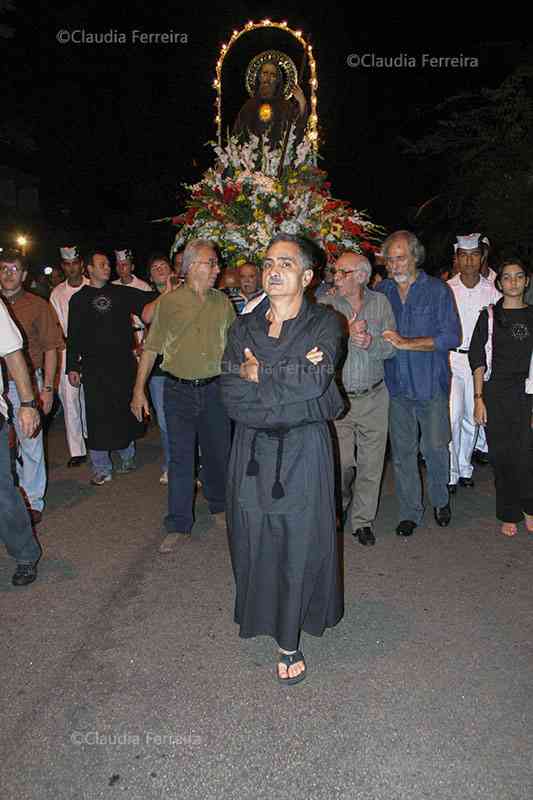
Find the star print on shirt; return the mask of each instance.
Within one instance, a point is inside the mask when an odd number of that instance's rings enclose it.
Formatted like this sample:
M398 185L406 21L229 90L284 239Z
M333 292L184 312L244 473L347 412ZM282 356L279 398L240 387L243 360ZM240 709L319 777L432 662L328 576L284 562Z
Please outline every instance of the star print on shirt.
M104 295L94 297L93 304L93 308L100 313L106 313L110 311L112 307L112 303L111 299Z
M521 341L529 337L530 333L527 325L523 323L515 323L511 329L511 333L514 338Z

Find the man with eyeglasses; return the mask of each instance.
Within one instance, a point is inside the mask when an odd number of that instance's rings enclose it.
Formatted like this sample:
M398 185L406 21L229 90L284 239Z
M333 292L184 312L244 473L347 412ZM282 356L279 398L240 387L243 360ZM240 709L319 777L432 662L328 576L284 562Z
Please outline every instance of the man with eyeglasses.
M367 288L372 270L370 263L363 255L353 252L346 252L339 257L333 270L337 294L320 296L319 302L333 307L345 317L348 336L348 350L342 373L342 382L347 398L348 407L345 415L334 423L338 439L341 467L343 513L345 521L350 523L354 537L363 545L375 545L373 525L377 510L387 437L388 425L389 394L384 383L384 361L394 355L395 350L392 344L384 340L382 335L385 330L395 330L396 325L390 304L386 297Z
M4 300L25 339L24 352L42 411L46 416L52 408L54 393L54 384L57 367L57 351L64 348L63 338L57 317L53 309L47 301L24 289L27 271L23 256L15 250L0 253L0 286ZM17 459L17 470L21 487L25 492L34 524L41 523L47 479L42 429L32 437L26 437L20 427L18 411L21 401L15 380L8 370L9 386L8 396L13 409L13 420L19 443L21 460Z
M192 240L187 245L183 254L181 273L186 276L185 284L162 296L155 307L151 306L143 317L144 322L152 322L140 362L130 408L140 422L150 412L145 386L158 354L164 355L161 367L166 374L164 390L164 405L169 447L168 482L168 513L164 521L166 536L159 547L160 553L170 553L190 538L194 520L193 513L195 461L198 442L202 453L202 477L203 489L215 526L225 529L225 484L230 445L230 421L221 400L219 376L228 330L236 315L227 296L214 288L220 269L214 244L206 240Z
M400 536L410 536L423 519L422 491L417 458L419 447L419 427L421 432L420 446L427 468L427 488L437 524L442 527L449 525L451 518L448 489L450 428L449 409L450 372L448 363L450 350L459 347L461 340L461 327L452 292L445 283L428 275L420 269L425 257L425 248L412 232L401 230L390 235L381 247L391 276L376 288L389 299L396 321L397 331L385 331L383 337L395 347L396 355L385 363L385 379L390 395L389 427L400 520L395 532Z

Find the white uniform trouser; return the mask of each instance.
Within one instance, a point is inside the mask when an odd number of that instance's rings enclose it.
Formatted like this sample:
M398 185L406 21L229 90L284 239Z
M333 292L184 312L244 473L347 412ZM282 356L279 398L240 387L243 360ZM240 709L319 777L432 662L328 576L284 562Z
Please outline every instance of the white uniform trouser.
M83 391L83 386L79 389L71 386L65 373L65 351L62 350L60 372L60 380L58 390L59 397L63 407L66 431L67 443L71 457L86 456L86 448L84 440L84 436L86 432L85 409Z
M473 379L467 354L452 352L450 354L450 363L452 374L450 396L450 414L452 438L449 446L450 450L450 483L455 485L458 481L459 477L470 478L473 472L471 458L479 429L474 420L474 394Z

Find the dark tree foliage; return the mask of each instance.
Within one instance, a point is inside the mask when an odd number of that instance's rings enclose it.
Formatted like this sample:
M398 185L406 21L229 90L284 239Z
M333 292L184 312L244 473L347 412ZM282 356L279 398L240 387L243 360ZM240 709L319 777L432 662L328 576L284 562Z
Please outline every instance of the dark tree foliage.
M449 98L437 108L441 118L432 132L415 141L404 141L404 151L407 155L439 167L441 185L435 191L435 202L429 204L425 219L433 218L439 228L457 232L481 231L486 233L499 251L518 250L528 261L533 254L533 229L531 225L531 209L533 197L533 95L531 82L533 66L522 66L514 70L496 89L484 89L476 94L462 94Z

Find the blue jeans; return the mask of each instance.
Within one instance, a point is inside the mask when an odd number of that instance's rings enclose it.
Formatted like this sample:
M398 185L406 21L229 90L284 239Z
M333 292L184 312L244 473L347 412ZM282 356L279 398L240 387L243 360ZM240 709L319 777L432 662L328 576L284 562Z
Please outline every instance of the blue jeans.
M113 470L113 466L109 451L101 450L89 450L90 457L94 473L100 475L110 475ZM123 461L132 460L135 456L135 442L131 441L127 448L116 451Z
M17 460L17 471L20 485L25 493L32 509L42 512L44 508L44 496L46 491L47 479L42 427L39 428L38 432L34 437L28 438L24 437L20 430L17 413L20 406L20 399L14 382L9 381L8 397L12 407L13 421L19 444L19 452L22 462L21 466ZM42 373L39 369L35 374L36 386L41 390L42 384Z
M155 375L149 380L149 389L152 402L156 413L158 426L160 431L161 441L163 452L163 470L167 472L169 459L168 452L169 452L167 428L164 407L164 401L163 394L164 390L165 376Z
M168 493L168 514L165 520L166 533L190 533L193 523L194 471L197 439L202 453L202 478L204 494L208 502L209 511L213 514L225 511L225 487L230 448L230 421L221 400L219 380L215 380L207 385L196 387L166 378L164 389L164 407L167 425L169 446Z
M7 422L4 422L0 435L0 540L4 542L8 553L19 563L35 563L40 559L41 549L33 533L29 514L19 490L15 487L11 467L11 461L8 440L8 429Z
M449 453L448 446L451 438L448 397L441 393L426 401L418 401L399 396L390 398L389 423L389 430L395 479L395 486L399 504L399 520L413 520L418 526L423 518L422 489L418 464L419 434L420 427L420 449L425 459L427 470L427 489L432 506L440 508L450 502L447 486L449 479Z

